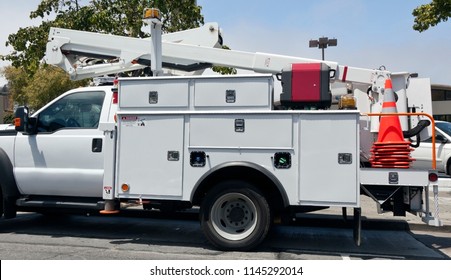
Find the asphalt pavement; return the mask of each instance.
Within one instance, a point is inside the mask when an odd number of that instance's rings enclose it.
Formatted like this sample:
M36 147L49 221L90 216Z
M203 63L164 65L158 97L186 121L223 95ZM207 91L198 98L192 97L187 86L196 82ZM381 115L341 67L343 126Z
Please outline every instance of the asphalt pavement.
M384 259L447 260L451 259L451 186L439 185L438 192L439 211L437 220L442 226L427 225L423 220L423 216L406 213L406 217L394 217L391 212L377 213L376 202L365 196L361 196L362 222L362 242L359 247L354 244L352 229L352 221L353 209L348 208L348 220L342 219L342 208L336 207L302 215L291 225L275 225L268 239L254 252L223 252L215 250L204 238L198 222L198 214L195 210L171 214L167 214L156 211L123 211L121 215L104 217L94 215L88 216L74 215L50 216L33 213L19 213L18 218L0 221L0 259L138 259L191 259L195 260L208 259L266 259L289 260L301 259L306 260L329 259ZM431 188L429 200L435 216L434 194ZM433 216L432 223L436 221Z
M362 235L364 236L366 229L377 230L405 230L410 232L414 238L432 248L438 250L443 254L451 258L451 179L440 179L437 195L438 208L436 207L434 190L431 186L429 189L429 217L423 213L412 214L407 212L405 217L393 216L393 212L378 213L376 202L370 198L365 196L361 196L362 221ZM315 214L322 214L322 218L330 216L332 223L341 223L337 216L342 216L342 209L335 207L315 212ZM352 221L353 209L347 208L348 220ZM300 218L314 218L307 213Z

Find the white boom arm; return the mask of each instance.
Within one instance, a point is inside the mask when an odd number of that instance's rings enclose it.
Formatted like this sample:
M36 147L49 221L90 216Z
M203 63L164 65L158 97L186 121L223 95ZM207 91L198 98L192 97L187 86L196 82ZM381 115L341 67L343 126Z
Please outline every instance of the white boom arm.
M202 27L174 33L162 35L162 59L163 67L187 71L202 69L215 65L250 70L255 72L276 74L281 72L283 68L293 63L314 63L322 62L327 64L332 69L336 71L332 80L354 83L365 84L372 87L373 92L383 92L385 79L391 75L389 71L358 68L339 65L335 62L310 59L305 58L264 53L255 53L221 49L222 40L217 23L208 23ZM151 42L149 38L142 39L95 33L70 30L58 28L51 28L48 41L45 60L49 64L57 65L70 74L71 79L75 80L140 69L150 65L151 57L150 51L151 47ZM102 59L102 64L97 64L101 60L96 60L96 64L89 64L89 60L82 61L83 58L93 58ZM398 73L404 76L408 78L408 73Z
M151 41L149 37L143 39L112 35L58 28L51 28L49 34L48 42L46 48L46 54L44 58L46 63L60 67L68 73L71 79L76 80L101 76L101 75L110 74L141 69L150 66L151 56L150 52L151 46ZM182 43L190 45L214 47L221 47L218 41L221 40L219 33L219 26L215 23L209 23L201 27L179 32L166 34L162 35L163 49L165 49L167 44L173 44L178 45ZM197 61L188 58L175 60L163 58L163 66L175 69L190 71L211 66L203 65Z

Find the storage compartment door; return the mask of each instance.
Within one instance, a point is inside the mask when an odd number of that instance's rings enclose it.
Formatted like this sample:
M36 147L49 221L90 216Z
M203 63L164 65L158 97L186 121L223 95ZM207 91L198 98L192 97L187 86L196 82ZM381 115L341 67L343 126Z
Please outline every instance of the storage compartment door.
M300 191L299 193L301 204L306 205L333 206L356 206L358 202L359 189L358 180L359 157L358 148L358 114L338 114L315 114L301 115L300 126Z
M119 123L120 131L119 130L118 165L118 175L117 190L120 197L158 196L164 198L164 196L182 196L182 190L183 137L184 133L184 116L153 116L121 115ZM130 190L127 192L123 192L120 187L123 183L130 185Z

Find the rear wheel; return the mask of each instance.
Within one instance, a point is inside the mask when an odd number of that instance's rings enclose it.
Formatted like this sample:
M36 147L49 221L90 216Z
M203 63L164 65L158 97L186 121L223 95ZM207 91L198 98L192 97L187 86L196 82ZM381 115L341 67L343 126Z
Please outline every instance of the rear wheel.
M252 185L246 182L240 181L229 181L220 183L213 188L207 195L201 208L201 223L204 234L211 243L222 250L249 250L255 247L261 243L267 235L271 222L271 211L266 199L260 191Z

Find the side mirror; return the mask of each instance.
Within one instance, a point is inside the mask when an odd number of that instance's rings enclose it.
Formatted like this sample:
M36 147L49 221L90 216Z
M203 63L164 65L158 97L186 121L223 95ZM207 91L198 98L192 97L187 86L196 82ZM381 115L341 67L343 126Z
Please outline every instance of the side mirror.
M28 107L22 106L23 107L18 107L15 112L15 116L14 120L15 130L19 132L28 132L29 122L29 112Z
M30 118L29 115L29 111L28 107L23 106L16 109L15 114L14 122L15 128L16 131L25 133L26 134L36 134L36 125L37 119L35 118Z
M444 144L448 143L448 139L443 136L444 135L437 134L436 137L436 142L440 142L440 143Z

